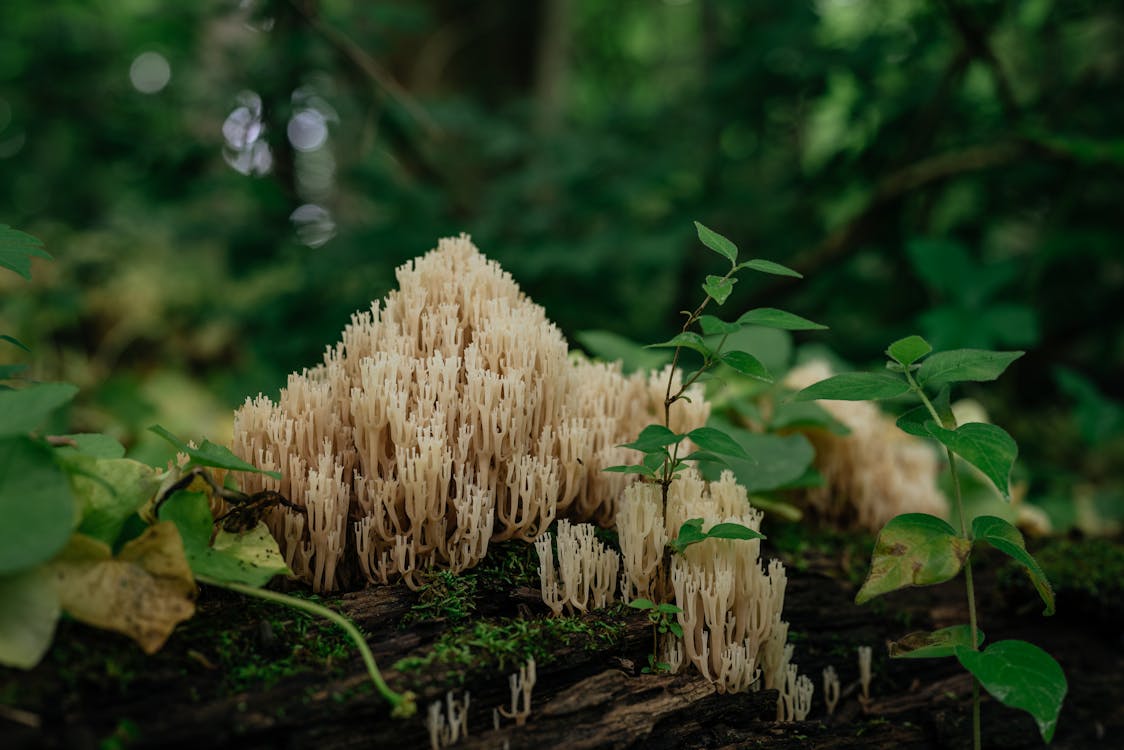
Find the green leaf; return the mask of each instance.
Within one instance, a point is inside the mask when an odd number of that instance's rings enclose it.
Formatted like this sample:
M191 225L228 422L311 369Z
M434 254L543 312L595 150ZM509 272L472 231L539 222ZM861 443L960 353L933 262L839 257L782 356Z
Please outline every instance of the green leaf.
M696 228L699 240L707 247L728 259L732 265L736 263L737 255L738 251L736 246L733 242L697 221L694 222Z
M729 458L728 465L733 471L738 482L750 493L759 493L783 487L803 476L814 460L815 450L807 438L800 434L789 435L759 434L740 428L722 424L722 430L739 444L755 460L751 461ZM704 477L713 481L719 478L722 469L704 465L700 466Z
M660 368L671 361L671 353L650 350L638 343L612 332L597 330L578 331L574 336L584 349L592 355L607 362L620 361L622 365L622 371L627 374L638 370L646 371Z
M125 447L115 439L107 435L96 433L65 434L63 437L70 440L74 443L74 450L88 457L112 459L123 458L125 454Z
M747 312L738 318L738 324L751 325L788 330L826 330L827 326L822 325L788 312L772 308L758 308Z
M735 271L748 268L749 269L768 274L798 278L803 278L803 275L796 271L780 264L771 261L760 259L755 259L741 263L735 266Z
M807 401L820 399L833 400L848 400L853 401L887 399L906 394L910 389L909 384L902 378L885 373L869 373L857 372L836 375L814 384L798 392L793 399L797 401Z
M739 323L729 323L711 315L702 315L697 319L701 330L704 336L717 335L727 335L740 330L741 326Z
M194 574L229 583L238 583L258 587L262 586L274 576L289 573L277 545L263 522L249 531L241 534L232 534L221 530L216 534L213 547L210 543L213 521L206 494L181 490L165 501L160 510L160 519L174 522L183 540L184 551Z
M745 460L751 460L749 456L741 445L722 431L711 427L701 427L688 432L686 437L705 451L725 456L731 456Z
M683 638L684 632L682 626L678 622L674 621L669 621L668 626L673 635L678 638Z
M954 656L956 646L971 648L970 625L957 625L930 632L916 632L908 634L897 641L889 643L889 654L891 658L938 658ZM977 629L977 647L983 643L985 638L983 632Z
M40 567L14 574L0 577L0 665L22 669L30 669L36 666L49 649L61 611L59 598L52 585L51 576Z
M603 468L602 471L614 473L636 473L648 476L652 474L651 470L647 467L642 465L617 465Z
M768 423L770 431L817 428L842 436L849 435L851 430L821 406L813 402L781 402L774 405L774 410Z
M656 451L662 451L667 446L680 442L684 437L659 424L646 426L635 441L617 446L633 449L647 454Z
M43 242L34 236L13 229L7 225L0 224L0 267L8 268L26 279L31 280L31 257L40 257L50 259L52 256L43 250Z
M159 488L160 482L155 469L140 462L128 459L103 459L97 460L86 457L82 465L86 473L71 475L71 482L75 496L83 506L82 518L77 531L112 546L117 539L127 519L145 504Z
M759 532L741 524L729 522L726 522L717 524L709 529L706 533L708 538L743 540L763 539L766 537Z
M1025 352L1001 352L973 349L961 349L935 353L923 362L917 373L918 385L938 386L947 383L970 381L981 382L992 381L999 377L1010 364L1022 356Z
M740 351L731 351L723 353L719 358L722 362L736 371L757 380L768 383L774 382L773 378L763 364L753 356L746 352Z
M668 341L656 344L651 344L646 348L685 348L693 350L701 354L704 358L708 358L713 354L700 335L693 332L682 332Z
M983 423L967 423L953 430L947 430L930 421L925 425L932 436L958 455L978 468L990 479L1005 498L1009 498L1009 476L1018 452L1018 446L1012 437L1001 428L994 425Z
M923 357L932 351L932 346L920 336L913 335L894 342L886 349L886 354L901 365L907 367Z
M0 334L0 340L6 341L26 352L30 352L32 350L18 339L12 336L4 334Z
M640 610L649 610L654 609L656 605L651 600L644 598L638 598L629 602L627 606Z
M1047 652L1032 644L1018 640L1004 640L992 644L982 651L976 651L966 647L957 647L954 652L962 665L978 679L981 685L1002 704L1028 712L1034 717L1044 741L1050 743L1055 732L1057 721L1068 687L1064 673L1056 661Z
M258 468L244 461L233 454L229 449L206 440L197 448L192 448L160 425L153 425L148 430L163 438L189 457L191 465L265 474L275 479L281 479L280 472L266 471Z
M693 518L683 523L676 538L667 543L676 553L682 554L686 548L694 544L705 540L707 536L702 530L703 518Z
M733 286L738 279L721 277L713 275L708 275L702 286L705 293L716 301L720 305L724 304L732 292Z
M0 577L30 568L48 560L64 547L76 524L77 516L76 504L67 477L55 462L53 452L48 448L26 437L0 439L0 550Z
M937 517L926 514L915 513L900 515L890 520L879 533L872 557L871 569L865 582L856 597L856 603L861 604L876 596L906 587L936 584L949 580L959 572L971 549L971 542L958 536L952 526Z
M0 437L23 434L30 432L40 427L55 410L72 400L78 390L76 386L65 383L43 383L16 390L0 391L0 414L4 415L0 423Z
M1021 564L1045 605L1044 615L1052 615L1055 611L1055 597L1054 592L1042 568L1026 549L1023 537L1018 529L1005 520L994 516L977 516L972 522L972 533L975 541L984 541Z

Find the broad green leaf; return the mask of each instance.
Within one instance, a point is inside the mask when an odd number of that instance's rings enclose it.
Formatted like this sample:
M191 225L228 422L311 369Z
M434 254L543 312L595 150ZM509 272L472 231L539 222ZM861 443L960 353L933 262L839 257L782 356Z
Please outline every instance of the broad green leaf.
M106 459L94 460L87 457L83 464L86 474L71 474L71 482L75 496L82 505L82 517L78 531L112 546L116 541L127 519L147 502L158 489L160 482L155 469L145 464L129 459Z
M738 264L734 270L749 269L763 273L798 278L803 278L803 275L796 271L780 264L771 261L760 259L755 259Z
M612 332L597 330L575 332L574 337L584 349L592 355L606 362L621 361L622 369L626 374L639 370L646 371L660 368L671 361L671 353L651 350L638 343Z
M125 452L125 447L115 439L107 435L97 433L66 434L63 437L74 442L74 448L81 454L95 458L112 459L124 458Z
M661 449L647 452L640 463L651 473L657 472L663 465L668 455L666 450Z
M66 475L58 466L50 449L28 438L20 436L0 440L0 554L0 577L33 567L48 560L64 547L77 523L77 507Z
M917 373L918 385L938 386L947 383L970 381L982 382L995 380L1004 372L1009 365L1025 353L1021 351L1002 352L972 349L959 349L932 354L922 364Z
M772 308L758 308L747 312L738 318L738 324L751 325L788 330L826 330L827 326L822 325L788 312Z
M694 518L686 521L682 524L676 538L667 543L677 553L682 554L686 548L694 544L705 540L707 536L702 530L703 518Z
M706 536L709 538L741 540L765 539L765 536L759 532L741 524L729 522L716 524L706 532Z
M1017 444L1011 436L998 426L984 423L967 423L952 430L945 429L930 421L926 426L932 436L958 455L981 470L995 485L1004 497L1009 499L1009 476L1018 453Z
M644 428L636 440L619 446L636 450L645 453L661 450L667 446L680 442L684 437L659 424L653 424Z
M906 394L910 389L909 384L902 378L885 373L869 373L857 372L836 375L814 384L798 392L793 399L797 401L806 401L822 399L831 400L849 400L853 401L887 399Z
M940 658L954 656L956 646L971 648L970 625L957 625L930 632L917 632L911 633L888 645L890 658ZM977 629L977 648L986 640L983 632Z
M724 465L728 465L726 458L710 452L704 451L695 451L684 457L680 461L687 461L710 462Z
M886 349L886 354L901 365L907 367L928 354L932 351L932 346L920 336L913 335L894 342Z
M766 368L758 359L746 352L740 351L731 351L723 353L719 358L722 362L736 371L757 380L768 383L774 382L773 378Z
M699 240L707 247L728 259L732 265L736 263L737 255L738 251L736 246L733 242L697 221L694 222L696 228Z
M656 606L656 610L661 613L666 614L677 614L682 612L682 609L672 604L666 603L661 603Z
M28 433L40 427L55 410L72 400L78 390L76 386L65 383L43 383L16 390L0 391L0 415L4 415L0 422L0 437Z
M730 456L746 460L751 459L741 445L722 431L711 427L701 427L688 432L686 437L703 450L725 456Z
M239 583L260 587L276 575L288 572L275 542L262 522L246 533L236 535L218 531L213 547L210 543L213 519L206 494L179 490L161 506L160 518L174 523L182 536L185 554L194 574L225 582Z
M275 479L281 479L280 473L260 469L244 461L233 454L229 449L206 440L197 448L193 448L159 425L153 425L148 430L163 438L189 457L191 465L265 474Z
M179 533L172 523L156 523L136 538L124 545L119 555L114 558L108 545L81 534L74 534L66 548L48 567L63 610L76 619L93 626L122 633L136 641L146 653L153 653L161 648L177 624L194 615L195 583Z
M1021 564L1046 607L1043 614L1049 616L1055 613L1055 597L1054 592L1042 568L1026 549L1022 534L1018 529L1003 519L993 516L977 516L972 522L972 533L975 541L984 541Z
M638 598L629 602L627 606L640 610L649 610L655 608L656 605L650 600L645 598Z
M734 278L726 278L713 275L708 275L702 286L705 293L716 301L720 305L724 304L732 292L733 287L737 280Z
M0 666L30 669L36 666L50 647L61 610L58 597L51 583L51 577L42 566L8 576L0 576Z
M755 460L749 461L730 457L727 463L740 484L750 493L760 493L786 486L803 476L814 460L815 450L807 438L799 434L789 435L759 434L740 428L719 423L724 433L736 441ZM705 478L713 481L719 478L722 468L702 463L700 468Z
M31 349L18 339L12 336L5 334L0 334L0 340L6 341L11 344L27 352L31 352Z
M656 344L648 345L648 348L686 348L697 352L705 358L709 358L713 354L700 335L693 332L682 332L668 341Z
M783 402L775 404L771 418L768 423L770 430L776 431L783 430L802 430L812 428L822 429L837 435L849 435L852 431L821 406L813 402Z
M876 596L906 587L929 585L944 582L956 576L970 552L971 542L958 536L953 528L943 520L927 514L902 514L890 520L879 533L872 557L871 569L865 582L856 597L856 603L861 604Z
M7 225L0 224L0 267L7 268L15 272L26 279L31 280L31 257L40 257L50 259L52 256L43 250L43 242L32 235L13 229Z
M957 647L954 652L962 665L978 679L981 685L994 697L1004 705L1026 711L1034 717L1044 741L1050 742L1055 732L1057 721L1068 687L1064 672L1050 655L1035 645L1019 640L1004 640L992 644L982 651L976 651L966 647Z
M699 326L704 336L717 335L727 335L738 331L742 326L738 323L729 323L711 315L701 315L698 320Z

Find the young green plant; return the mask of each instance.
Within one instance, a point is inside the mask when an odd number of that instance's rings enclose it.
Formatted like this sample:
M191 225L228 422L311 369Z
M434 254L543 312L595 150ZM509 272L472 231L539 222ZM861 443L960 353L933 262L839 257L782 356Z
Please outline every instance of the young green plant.
M955 657L973 675L973 740L976 750L981 747L980 684L1001 703L1031 713L1045 742L1052 740L1067 685L1063 670L1051 656L1035 645L1019 640L998 641L981 650L985 638L978 624L971 556L975 544L988 544L1021 564L1044 603L1046 616L1054 613L1054 593L1040 566L1028 552L1021 533L1007 521L993 516L977 516L969 523L963 504L957 456L980 470L1007 500L1010 495L1009 476L1018 452L1016 441L1000 427L982 422L958 425L950 407L950 388L953 383L994 381L1023 353L965 349L937 352L920 336L909 336L888 346L887 373L850 373L833 376L798 392L796 400L878 400L910 395L921 403L896 421L900 429L914 436L934 439L944 446L952 477L959 530L936 516L918 513L904 514L888 521L877 538L868 577L856 596L856 603L908 586L931 585L950 580L963 571L967 595L968 623L931 632L911 634L890 646L891 658Z
M802 278L796 271L768 260L754 259L738 263L738 249L732 241L695 221L698 237L702 244L725 259L730 266L723 276L708 275L701 286L705 296L694 311L683 311L685 320L679 333L671 339L648 347L674 349L662 405L662 423L646 426L635 441L622 445L644 454L640 464L607 467L606 471L638 474L642 481L659 484L665 517L670 486L691 460L724 463L726 457L752 460L740 444L720 429L705 426L680 434L671 429L671 408L677 401L689 399L686 391L708 373L722 364L748 377L768 383L774 380L765 366L753 354L738 350L724 350L728 337L743 327L752 325L789 330L813 330L825 327L788 312L772 308L751 309L732 322L704 313L712 302L721 307L730 297L740 271L751 270L766 274ZM703 532L703 518L692 518L683 523L676 536L665 547L656 577L655 593L658 603L641 598L632 604L648 602L651 612L656 640L660 622L667 624L674 608L670 603L670 556L708 538L739 539L748 540L765 538L758 532L738 523L720 523ZM686 349L702 357L702 364L675 386L675 372ZM660 671L662 664L655 653L649 658L650 668ZM683 453L684 442L692 443L698 450Z

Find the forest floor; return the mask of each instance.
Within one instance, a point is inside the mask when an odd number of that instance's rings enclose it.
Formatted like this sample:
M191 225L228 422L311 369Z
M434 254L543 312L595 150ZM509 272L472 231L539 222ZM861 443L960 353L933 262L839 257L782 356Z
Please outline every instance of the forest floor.
M375 694L356 653L334 627L284 609L205 587L200 593L197 616L179 627L161 653L147 657L125 638L64 621L46 661L29 673L0 669L0 749L121 750L125 748L424 748L430 745L425 718L432 703L469 691L468 732L456 745L465 748L871 748L932 750L970 747L970 680L954 660L888 660L884 643L911 632L966 622L961 583L897 592L858 608L851 600L866 569L870 540L827 535L811 542L789 535L785 559L789 580L784 612L799 669L817 685L809 720L777 724L772 690L722 696L690 667L677 675L640 674L651 647L651 630L642 614L619 605L581 617L551 618L538 593L533 548L516 542L497 546L482 566L463 576L438 575L422 593L394 584L322 599L361 626L390 685L418 693L418 714L410 720L391 719L387 704ZM1120 747L1124 731L1124 615L1117 567L1122 545L1058 542L1056 558L1063 561L1056 616L1046 618L1032 589L1011 575L1000 557L986 556L978 563L981 626L991 640L1021 637L1054 654L1068 676L1069 690L1052 747L1067 750ZM1030 715L984 700L984 747L999 750L1044 747ZM523 726L505 717L495 729L492 709L511 706L509 678L532 655L538 665L530 715ZM842 682L842 697L832 717L825 714L820 672L833 665ZM858 646L874 647L873 676L869 700L861 698L856 653ZM1098 574L1110 581L1099 589L1090 583Z

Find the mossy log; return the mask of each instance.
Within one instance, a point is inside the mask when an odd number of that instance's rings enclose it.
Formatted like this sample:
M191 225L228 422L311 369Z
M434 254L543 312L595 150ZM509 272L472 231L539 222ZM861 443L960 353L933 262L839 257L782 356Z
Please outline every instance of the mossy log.
M889 661L883 644L908 632L953 624L964 619L962 593L956 584L897 593L860 608L851 603L856 582L840 574L838 562L824 559L791 566L785 610L799 668L813 679L818 689L809 721L784 724L775 722L775 692L722 695L691 669L677 675L640 674L652 637L643 615L623 608L553 622L528 580L479 572L459 610L451 600L420 609L431 619L405 617L418 611L419 595L401 586L376 587L328 600L363 628L391 685L419 692L417 717L397 721L370 688L359 659L330 626L214 590L202 591L198 616L180 628L164 650L148 658L123 638L64 622L50 657L30 674L0 669L0 746L6 750L29 748L317 748L428 748L427 707L451 689L458 698L469 690L468 735L457 743L464 748L730 748L734 747L943 749L968 747L970 682L951 660ZM1124 733L1124 655L1118 623L1067 615L1042 618L1029 592L1009 586L981 600L981 620L988 635L1029 639L1053 653L1068 673L1070 688L1053 747L1068 750L1113 746ZM987 700L983 707L985 747L1011 750L1043 747L1030 716ZM529 652L538 655L538 676L529 717L522 727L507 718L493 728L493 708L511 705L508 679ZM827 717L821 695L821 669L832 664L842 680L842 699L833 716ZM869 700L861 697L855 651L861 645L874 646L874 671ZM983 564L981 591L996 591ZM445 604L460 620L442 619Z

